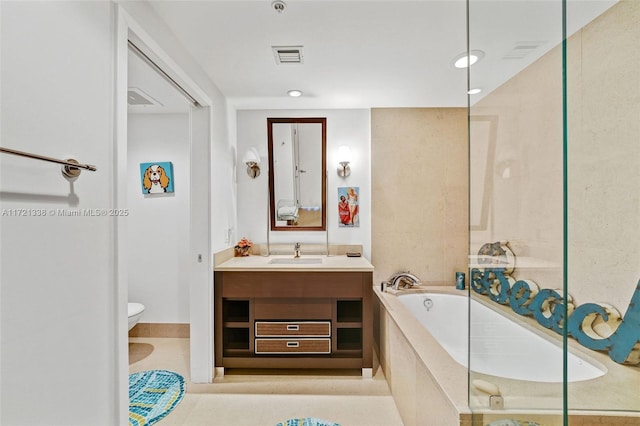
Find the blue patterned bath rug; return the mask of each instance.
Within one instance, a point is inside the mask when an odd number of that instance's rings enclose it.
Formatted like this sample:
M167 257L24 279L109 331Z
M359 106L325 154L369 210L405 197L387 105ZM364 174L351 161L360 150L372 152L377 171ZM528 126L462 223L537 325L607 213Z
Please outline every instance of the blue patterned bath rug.
M289 419L279 423L274 426L341 426L337 423L328 421L315 418L308 417L306 418L299 418Z
M154 424L163 418L172 411L183 398L185 391L185 382L183 377L177 373L165 370L152 370L129 374L129 426L146 426Z

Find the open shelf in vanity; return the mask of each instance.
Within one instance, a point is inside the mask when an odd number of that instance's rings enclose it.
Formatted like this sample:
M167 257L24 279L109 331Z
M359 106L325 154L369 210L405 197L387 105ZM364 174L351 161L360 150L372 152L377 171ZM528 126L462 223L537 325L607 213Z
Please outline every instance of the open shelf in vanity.
M372 271L306 271L302 270L256 271L219 271L215 270L215 367L228 368L372 368Z

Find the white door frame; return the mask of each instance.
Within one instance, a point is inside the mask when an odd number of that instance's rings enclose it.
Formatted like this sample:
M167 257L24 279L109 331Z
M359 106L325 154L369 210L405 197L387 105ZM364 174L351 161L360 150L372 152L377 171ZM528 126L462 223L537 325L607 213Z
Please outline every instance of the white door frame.
M127 92L128 68L128 41L131 40L172 78L177 82L203 107L209 107L209 124L208 144L210 148L212 119L212 101L187 74L120 5L116 5L117 11L116 38L115 127L115 192L113 197L114 207L124 209L128 208L127 193ZM191 280L189 287L190 295L190 349L191 381L198 383L211 383L213 379L213 325L212 321L213 297L213 286L212 259L210 247L210 220L206 223L207 229L198 229L197 232L207 235L208 251L203 254L200 266L208 269L206 285L198 280ZM129 373L127 320L128 282L127 222L125 217L117 217L116 221L115 246L116 281L115 285L116 299L116 359L117 365L116 395L120 424L128 424L128 377ZM207 215L210 219L210 204L207 201ZM194 251L190 240L190 258ZM194 263L191 258L189 264L191 269ZM194 229L190 229L190 235L194 233ZM210 167L206 174L210 176Z

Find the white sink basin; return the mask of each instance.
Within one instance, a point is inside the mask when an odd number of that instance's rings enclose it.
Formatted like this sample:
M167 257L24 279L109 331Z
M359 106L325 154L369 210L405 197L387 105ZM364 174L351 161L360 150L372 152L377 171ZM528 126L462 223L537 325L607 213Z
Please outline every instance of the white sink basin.
M270 260L268 264L322 264L322 258L315 258L301 257L299 258L275 258Z

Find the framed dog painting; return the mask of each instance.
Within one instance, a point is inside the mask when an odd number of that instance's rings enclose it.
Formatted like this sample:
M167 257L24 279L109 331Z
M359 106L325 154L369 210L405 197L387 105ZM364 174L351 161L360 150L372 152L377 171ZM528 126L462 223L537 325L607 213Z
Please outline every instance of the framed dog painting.
M142 189L142 194L152 194L173 193L174 191L173 167L171 162L158 162L154 163L141 163L140 166Z

